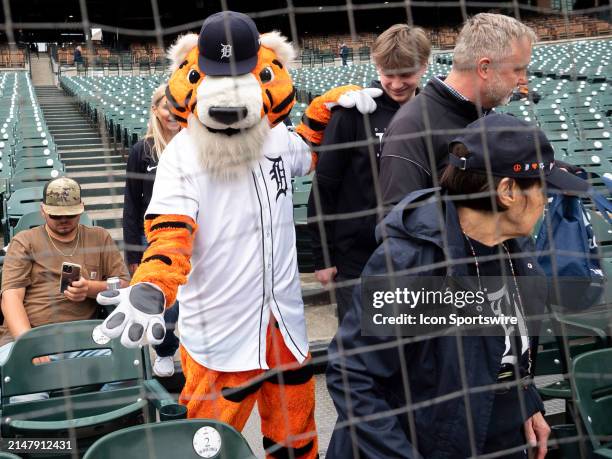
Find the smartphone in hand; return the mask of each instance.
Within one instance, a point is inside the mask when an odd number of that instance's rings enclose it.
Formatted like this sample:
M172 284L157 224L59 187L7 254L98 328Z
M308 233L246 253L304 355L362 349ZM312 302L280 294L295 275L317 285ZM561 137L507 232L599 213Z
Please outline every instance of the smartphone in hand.
M62 262L62 268L60 282L60 292L63 293L72 282L80 279L81 271L81 265L66 262Z

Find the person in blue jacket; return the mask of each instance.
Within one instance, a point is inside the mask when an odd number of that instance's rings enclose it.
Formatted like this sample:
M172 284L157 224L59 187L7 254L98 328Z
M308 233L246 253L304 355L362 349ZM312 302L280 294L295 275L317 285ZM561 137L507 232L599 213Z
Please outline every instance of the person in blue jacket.
M80 45L75 48L73 56L75 65L82 64L83 64L82 49Z
M544 407L533 383L539 322L526 319L544 312L548 296L547 288L525 292L516 280L522 276L544 275L533 257L534 246L529 236L542 213L546 199L543 187L578 193L586 191L588 184L556 166L552 148L542 131L512 116L493 114L471 123L464 134L451 143L448 167L441 178L441 187L416 191L406 196L377 227L377 240L384 240L366 264L361 279L405 271L421 276L473 276L486 288L488 313L512 315L518 318L518 324L492 336L475 336L471 334L431 337L366 336L362 331L364 308L372 306L362 303L362 289L354 288L352 304L329 348L327 386L339 415L327 453L328 458L462 458L503 451L503 458L527 458L527 449L534 448L538 459L545 457L550 430L543 416Z

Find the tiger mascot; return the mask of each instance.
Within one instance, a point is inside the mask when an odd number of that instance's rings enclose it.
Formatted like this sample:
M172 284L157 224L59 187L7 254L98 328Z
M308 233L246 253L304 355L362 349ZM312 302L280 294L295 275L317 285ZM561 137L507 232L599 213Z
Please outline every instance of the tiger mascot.
M306 111L304 120L293 134L283 122L295 103L295 91L287 68L294 57L293 47L278 32L259 34L252 20L244 14L227 11L207 17L199 34L183 35L170 50L173 71L166 94L173 115L185 127L168 145L159 163L152 198L145 217L145 232L149 245L129 288L103 292L98 297L99 303L119 305L100 327L103 333L129 347L161 343L165 333L163 310L174 303L178 292L182 366L186 380L179 402L187 406L189 418L215 418L242 430L257 400L261 420L263 443L269 457L317 458L318 448L314 414L314 381L309 354L295 244L291 178L311 172L317 159L309 146L319 144L333 104L355 105L363 112L374 111L373 94L352 85L335 89L315 99Z

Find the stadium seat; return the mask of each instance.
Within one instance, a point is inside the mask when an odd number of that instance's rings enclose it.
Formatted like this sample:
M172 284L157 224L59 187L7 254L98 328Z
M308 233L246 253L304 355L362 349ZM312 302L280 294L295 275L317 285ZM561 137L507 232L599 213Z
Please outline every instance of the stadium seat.
M577 356L587 352L605 347L609 344L604 331L604 337L598 326L601 322L600 314L590 314L588 311L582 314L563 315L556 311L549 320L543 321L540 336L540 343L541 348L538 353L536 364L536 376L553 375L566 375L571 365L567 364L565 359L566 351L565 346L569 344L569 354L572 359ZM566 419L571 420L573 415L572 396L570 381L565 377L559 381L537 388L543 399L564 399L567 403Z
M130 76L132 73L133 68L132 63L132 58L131 54L127 53L121 55L121 66L122 72L129 72Z
M151 378L148 348L127 349L117 340L108 341L96 333L96 328L102 321L77 321L41 326L28 331L17 339L5 363L0 367L2 438L75 438L80 456L95 440L108 433L128 426L155 421L157 411L168 405L177 405L173 399L157 381ZM94 350L108 349L112 354L94 356L54 359L46 363L34 364L32 359L42 356L52 356L80 350ZM10 403L11 397L45 392L51 395L48 399ZM119 386L102 386L117 382L124 382Z
M174 457L184 459L199 459L203 457L208 457L218 459L251 459L256 457L242 435L232 427L219 421L202 419L170 421L127 428L112 433L100 439L88 450L83 459L115 459L119 457L134 459L149 459Z
M42 169L55 169L59 171L64 171L64 166L59 160L49 157L33 157L29 158L23 158L17 161L15 165L14 171L14 175L19 175L24 172L27 171Z
M594 456L602 458L612 458L612 419L610 415L612 411L612 349L604 349L582 354L573 361L573 376L577 394L576 403L584 424L589 435L594 451Z
M26 230L39 226L45 223L45 221L39 210L35 212L30 212L25 214L20 218L15 226L11 228L11 238L20 232ZM94 224L86 212L81 215L79 222L84 225L91 226Z
M64 175L64 171L55 169L34 169L30 170L23 170L13 175L10 181L10 191L13 192L21 188L43 186L50 180Z
M6 452L4 452L0 451L0 459L20 459L20 457L16 455Z
M3 203L3 219L2 223L4 236L4 246L8 243L11 232L11 227L17 224L18 221L23 215L28 213L39 212L42 199L43 186L23 188L16 191L6 200Z

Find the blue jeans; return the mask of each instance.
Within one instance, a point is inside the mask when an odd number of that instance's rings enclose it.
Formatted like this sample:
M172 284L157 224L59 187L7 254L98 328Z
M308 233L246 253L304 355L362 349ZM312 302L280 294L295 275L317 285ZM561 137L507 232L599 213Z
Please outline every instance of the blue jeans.
M166 309L164 313L164 319L166 327L166 334L161 344L154 346L155 351L159 357L173 357L179 346L179 341L174 332L178 321L179 309L179 303L177 300L172 307Z

